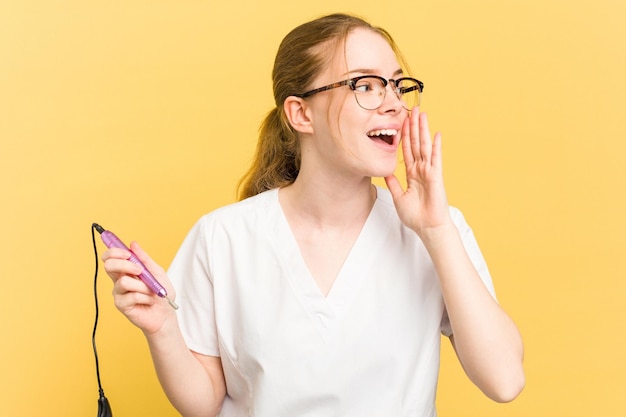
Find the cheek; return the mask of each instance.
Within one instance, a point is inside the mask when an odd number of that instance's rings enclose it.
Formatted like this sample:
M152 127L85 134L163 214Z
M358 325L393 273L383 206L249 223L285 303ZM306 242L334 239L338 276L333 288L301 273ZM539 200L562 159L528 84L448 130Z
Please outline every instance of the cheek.
M332 141L336 148L338 147L354 151L358 150L359 142L366 138L364 131L368 120L371 115L369 111L362 109L357 103L354 97L354 93L350 89L346 88L343 90L337 89L325 99L319 101L315 110L316 116L316 135L325 137Z
M343 94L343 95L338 94L330 100L327 110L326 118L329 131L335 140L341 141L347 136L352 135L352 131L359 128L363 125L354 119L354 113L355 109L352 108L352 104L350 101L350 95Z

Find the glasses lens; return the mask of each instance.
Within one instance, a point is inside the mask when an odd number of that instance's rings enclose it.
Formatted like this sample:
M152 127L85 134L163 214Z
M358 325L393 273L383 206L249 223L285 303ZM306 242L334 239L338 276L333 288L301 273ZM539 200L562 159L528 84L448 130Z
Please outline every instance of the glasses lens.
M420 87L418 83L414 80L410 79L400 79L397 84L397 93L398 97L403 103L404 108L411 110L415 106L419 105L420 99Z
M386 90L383 80L373 76L371 77L367 76L359 79L354 85L354 91L357 102L363 108L369 110L375 110L381 106L385 98Z

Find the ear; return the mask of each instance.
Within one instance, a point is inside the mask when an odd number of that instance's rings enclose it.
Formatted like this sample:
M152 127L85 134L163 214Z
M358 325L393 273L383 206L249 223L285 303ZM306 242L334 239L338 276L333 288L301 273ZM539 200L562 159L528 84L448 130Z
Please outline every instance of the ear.
M283 105L286 117L289 123L295 131L302 133L313 133L313 129L311 121L309 108L305 100L301 98L293 96L289 96L285 100Z

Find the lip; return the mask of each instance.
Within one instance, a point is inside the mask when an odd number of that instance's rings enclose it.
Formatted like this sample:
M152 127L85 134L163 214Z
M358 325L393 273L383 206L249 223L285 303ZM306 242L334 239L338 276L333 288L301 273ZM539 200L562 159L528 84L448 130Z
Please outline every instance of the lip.
M383 147L387 149L391 149L395 150L399 144L401 132L401 126L394 124L388 125L383 125L375 127L366 131L365 134L370 141L379 146ZM388 143L380 139L373 138L367 134L375 131L380 131L382 130L395 130L396 134L393 137L392 143Z

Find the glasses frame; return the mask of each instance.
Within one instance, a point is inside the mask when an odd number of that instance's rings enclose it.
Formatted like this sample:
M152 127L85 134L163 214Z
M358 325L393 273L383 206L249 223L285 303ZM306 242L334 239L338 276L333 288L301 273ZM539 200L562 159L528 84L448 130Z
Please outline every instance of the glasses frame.
M424 87L424 83L412 77L403 77L396 79L386 79L380 76L374 75L364 75L337 82L311 90L301 94L294 94L295 97L306 98L318 93L344 86L349 86L353 92L358 105L364 109L369 110L376 110L381 107L386 96L388 84L392 84L394 93L399 100L402 100L402 95L411 91L418 90L418 97L417 104L419 105ZM359 101L356 89L358 81L369 78L376 79L382 82L384 89L384 94L380 104L375 108L369 108L363 107ZM398 84L405 80L415 81L416 85L411 87L405 88L398 87Z

